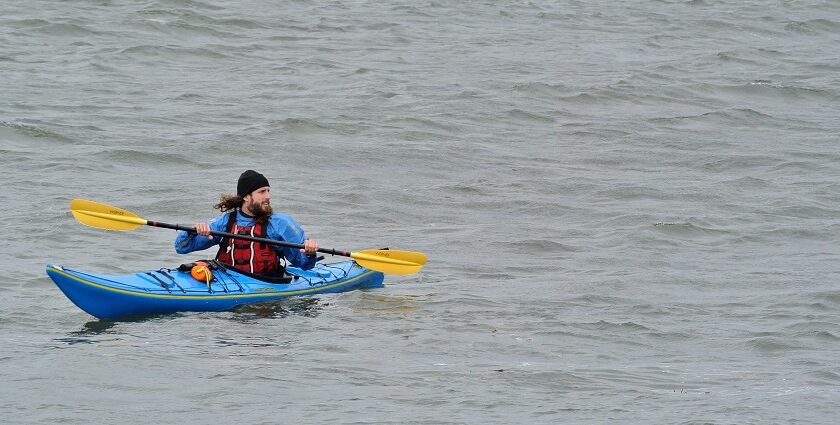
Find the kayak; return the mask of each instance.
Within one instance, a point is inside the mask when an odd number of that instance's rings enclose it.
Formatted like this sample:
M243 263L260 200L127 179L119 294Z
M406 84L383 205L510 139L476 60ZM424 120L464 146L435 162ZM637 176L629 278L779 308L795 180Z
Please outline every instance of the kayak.
M279 279L268 279L230 268L216 262L211 267L212 278L208 281L195 279L188 268L162 269L123 275L107 275L78 271L59 265L47 264L46 272L65 295L78 307L93 316L104 319L112 319L131 315L199 311L220 311L229 310L241 305L268 302L288 297L341 292L359 289L383 287L384 274L359 266L354 260L327 264L319 263L309 271L287 266L286 277Z

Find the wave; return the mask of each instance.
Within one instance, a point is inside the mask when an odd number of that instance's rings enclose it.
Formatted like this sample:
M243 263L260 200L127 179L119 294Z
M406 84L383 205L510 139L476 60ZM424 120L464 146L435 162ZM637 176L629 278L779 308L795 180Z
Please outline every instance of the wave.
M344 134L346 135L355 134L357 131L354 126L349 126L342 123L327 123L322 119L300 118L287 118L282 120L274 120L269 123L269 127L273 129L281 129L285 132L293 134L317 134L321 133L336 134Z
M838 22L826 19L814 19L812 20L791 22L785 25L785 30L794 33L811 35L830 34L835 34L840 33L840 22Z
M659 117L648 119L649 122L658 126L665 124L678 128L684 128L689 127L707 129L710 125L719 126L752 128L757 125L761 125L767 127L776 127L788 124L783 124L774 116L754 110L750 108L734 108L722 110L713 111L695 115L688 115L669 117Z
M824 100L837 100L838 94L828 90L777 83L770 80L760 80L753 80L744 84L716 86L715 89L726 93L738 94L736 95L767 96L776 98L791 99Z
M532 82L530 83L526 83L514 84L512 88L513 91L521 94L529 95L550 96L554 96L558 97L567 96L578 94L575 90L568 87L563 84L552 84L541 82Z
M145 59L156 58L162 58L182 61L187 57L210 59L216 59L216 60L229 58L229 56L213 49L207 48L177 47L172 47L156 45L139 45L126 48L119 51L119 55L134 56Z
M64 22L52 22L41 19L25 19L23 20L11 21L6 25L28 33L36 33L49 36L62 37L82 38L96 36L104 33L91 29L86 23Z
M769 354L773 354L800 351L806 349L806 348L783 337L773 336L762 336L764 337L753 338L746 341L745 344L749 347L762 353Z
M731 235L732 231L718 229L710 227L698 225L690 222L680 222L674 223L664 222L661 222L653 224L654 228L658 229L661 233L672 236L690 237L705 236L711 236Z
M520 249L524 252L539 252L543 253L570 252L580 251L580 249L553 240L543 239L528 239L514 242L509 244L509 246L516 249Z
M143 149L106 148L90 155L98 161L129 165L134 164L152 164L156 167L163 165L195 164L188 156L177 152L154 152Z
M212 3L196 0L156 0L154 4L165 9L198 9L216 11L221 11L226 9L222 6L218 6Z
M27 137L42 139L47 139L58 142L71 144L79 141L73 137L55 130L46 128L42 126L28 124L0 121L0 129L5 128L9 129L16 133L20 134ZM88 128L91 130L100 130L95 128Z

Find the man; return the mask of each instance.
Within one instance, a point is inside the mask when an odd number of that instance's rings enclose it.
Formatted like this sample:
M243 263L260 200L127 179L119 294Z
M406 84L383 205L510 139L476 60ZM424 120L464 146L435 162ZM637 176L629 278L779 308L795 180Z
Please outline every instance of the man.
M253 170L247 170L239 177L236 196L222 195L220 202L213 207L225 213L210 222L195 224L196 234L180 231L175 241L176 252L183 254L206 249L218 244L219 250L215 258L219 261L250 273L272 275L282 274L284 268L279 259L285 258L292 265L305 269L311 269L316 263L317 241L306 239L303 229L294 218L285 214L273 213L270 204L270 186L265 176ZM210 230L303 244L305 248L299 249L237 239L224 238L210 235Z

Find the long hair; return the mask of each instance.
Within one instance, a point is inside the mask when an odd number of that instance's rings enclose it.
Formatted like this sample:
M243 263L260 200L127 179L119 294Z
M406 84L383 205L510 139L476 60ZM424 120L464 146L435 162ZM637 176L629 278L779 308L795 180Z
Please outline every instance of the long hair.
M241 208L244 202L243 198L238 196L232 195L222 194L220 198L220 202L214 205L214 209L218 209L222 212L228 211Z
M237 209L241 210L244 203L244 199L238 196L225 194L221 194L219 203L215 204L213 208L218 209L222 212L232 211ZM273 211L269 205L262 210L262 214L257 215L254 220L258 223L263 224L267 223Z

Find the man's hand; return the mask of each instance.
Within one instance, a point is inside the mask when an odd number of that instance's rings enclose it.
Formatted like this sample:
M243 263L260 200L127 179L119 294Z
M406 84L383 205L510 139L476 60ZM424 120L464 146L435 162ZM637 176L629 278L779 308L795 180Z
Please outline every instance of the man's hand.
M209 236L211 231L209 224L205 223L199 223L194 225L195 231L196 229L196 234L203 236Z
M318 249L318 245L316 241L309 239L308 239L304 241L304 248L299 251L303 252L306 255L311 257L315 255L316 254Z

